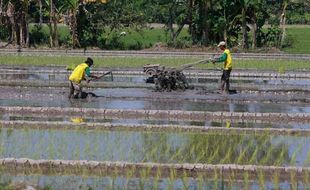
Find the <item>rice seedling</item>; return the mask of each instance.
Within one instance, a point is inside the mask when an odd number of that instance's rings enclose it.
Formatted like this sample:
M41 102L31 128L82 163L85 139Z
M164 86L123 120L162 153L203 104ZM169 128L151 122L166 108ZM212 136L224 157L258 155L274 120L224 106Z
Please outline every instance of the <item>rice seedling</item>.
M273 175L273 181L274 187L276 190L280 189L280 188L279 173L275 172Z
M243 182L244 184L243 185L244 189L250 189L250 185L251 185L249 181L249 173L248 172L244 172L243 175Z
M296 174L297 175L295 172L291 171L290 174L290 178L291 188L294 190L298 190L298 182Z
M266 189L265 188L265 183L266 185L265 181L266 183L265 178L265 177L262 171L258 171L258 176L259 188L262 190Z

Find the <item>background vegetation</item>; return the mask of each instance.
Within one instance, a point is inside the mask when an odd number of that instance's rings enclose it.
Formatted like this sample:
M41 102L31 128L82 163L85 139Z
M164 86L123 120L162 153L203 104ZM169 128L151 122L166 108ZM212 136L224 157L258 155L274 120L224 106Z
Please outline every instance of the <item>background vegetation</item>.
M66 0L62 1L50 0L0 0L0 39L14 45L18 45L22 47L37 47L44 46L55 47L78 48L125 49L136 50L159 46L158 42L162 45L174 48L203 47L211 46L223 40L237 49L249 51L251 49L271 47L282 48L287 51L305 53L307 48L300 47L300 32L305 36L310 31L306 29L287 29L286 24L310 24L310 0L304 0L210 0L111 0L107 1L81 0ZM147 23L160 23L162 27L157 27Z

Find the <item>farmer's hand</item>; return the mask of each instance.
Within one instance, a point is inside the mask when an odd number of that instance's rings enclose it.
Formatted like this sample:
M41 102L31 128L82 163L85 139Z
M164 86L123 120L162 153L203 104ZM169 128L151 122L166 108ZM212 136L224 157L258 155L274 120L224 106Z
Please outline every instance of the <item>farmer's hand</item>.
M208 60L211 62L214 64L215 64L215 58L212 57Z

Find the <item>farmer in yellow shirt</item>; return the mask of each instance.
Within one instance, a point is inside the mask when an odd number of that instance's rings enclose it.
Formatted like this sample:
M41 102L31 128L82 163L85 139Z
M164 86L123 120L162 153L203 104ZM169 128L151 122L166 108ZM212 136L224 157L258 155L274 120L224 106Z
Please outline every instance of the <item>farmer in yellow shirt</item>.
M89 56L85 62L78 65L73 71L69 78L69 85L70 89L69 98L81 98L82 96L82 92L81 81L83 80L87 80L85 81L89 82L91 78L98 79L102 77L100 76L96 76L91 74L90 72L90 68L93 64L93 61Z
M223 52L223 53L220 57L213 60L212 59L213 64L216 62L224 62L223 71L223 73L221 79L221 89L222 93L229 93L230 89L230 75L232 68L232 57L229 49L226 48L226 43L223 41L219 43L218 46ZM226 89L225 87L226 84Z

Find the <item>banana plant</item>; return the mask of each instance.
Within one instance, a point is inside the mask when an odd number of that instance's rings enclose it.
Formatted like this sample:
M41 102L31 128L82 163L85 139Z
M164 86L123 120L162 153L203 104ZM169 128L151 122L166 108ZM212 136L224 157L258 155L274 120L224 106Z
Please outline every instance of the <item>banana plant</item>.
M28 14L28 10L30 2L30 0L10 0L8 1L7 2L7 15L9 18L12 32L11 35L11 40L14 44L18 44L21 47L28 47L29 45L29 39Z
M69 27L71 32L72 42L72 46L73 48L80 47L80 44L78 39L77 26L77 17L78 11L80 6L84 6L82 5L86 2L79 0L66 0L63 2L64 10L68 11L67 12L69 17Z
M56 0L44 0L43 4L44 2L45 13L49 18L49 22L47 23L50 33L49 39L50 47L57 47L59 46L58 37L58 28L57 23L58 25L59 15L56 6Z
M243 49L247 49L248 47L248 42L247 25L246 16L247 16L246 14L251 2L251 0L242 0L240 1L241 5L241 12L242 18L241 16L242 24L242 47Z

